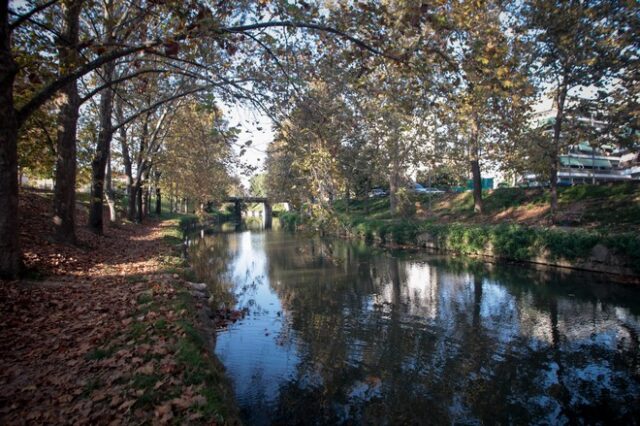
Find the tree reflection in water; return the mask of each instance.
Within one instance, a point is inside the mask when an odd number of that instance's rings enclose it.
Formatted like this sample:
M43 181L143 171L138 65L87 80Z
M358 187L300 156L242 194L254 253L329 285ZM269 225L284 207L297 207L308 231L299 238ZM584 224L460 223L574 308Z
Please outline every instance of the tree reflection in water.
M229 269L238 253L239 248L234 239L223 238L215 234L206 234L202 232L199 237L195 236L188 241L187 258L188 256L190 266L193 270L193 274L198 281L206 283L216 309L221 305L232 307L235 302L234 294L236 290L236 284L229 274Z
M241 304L249 300L269 307L218 337L217 352L227 367L248 423L404 423L515 423L634 422L639 414L640 375L639 364L640 298L636 289L594 283L595 276L537 271L515 266L474 264L455 259L413 254L393 254L341 241L304 238L273 232L235 234L227 238L238 254L230 260L236 286L259 277L259 283L239 298ZM253 259L253 269L245 268L249 258ZM249 279L240 275L242 269L248 269Z

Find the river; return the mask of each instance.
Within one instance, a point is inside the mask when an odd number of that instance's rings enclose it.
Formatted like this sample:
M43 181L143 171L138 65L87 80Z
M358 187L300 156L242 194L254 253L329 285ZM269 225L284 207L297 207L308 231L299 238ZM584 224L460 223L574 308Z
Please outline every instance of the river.
M600 275L552 270L541 271L517 265L490 265L458 258L415 252L392 252L351 242L279 232L243 232L206 235L190 241L189 256L199 279L206 281L219 299L247 311L246 317L218 333L215 351L231 380L246 424L507 424L636 423L640 416L640 289L606 283Z

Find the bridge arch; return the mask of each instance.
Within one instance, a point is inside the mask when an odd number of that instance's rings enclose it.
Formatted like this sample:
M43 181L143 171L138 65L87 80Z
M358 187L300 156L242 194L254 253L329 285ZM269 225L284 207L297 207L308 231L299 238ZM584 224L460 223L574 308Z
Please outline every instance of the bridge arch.
M272 229L272 202L266 197L227 197L222 201L230 203L234 203L234 216L238 223L240 223L242 219L242 203L254 203L263 204L264 207L263 212L263 221L265 229Z

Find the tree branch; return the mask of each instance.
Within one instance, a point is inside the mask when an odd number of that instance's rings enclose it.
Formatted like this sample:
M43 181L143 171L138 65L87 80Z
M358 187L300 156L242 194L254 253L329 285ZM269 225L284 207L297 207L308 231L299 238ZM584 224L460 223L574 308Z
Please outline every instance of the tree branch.
M80 104L82 104L90 99L94 96L101 91L110 87L118 83L132 79L140 75L151 73L156 73L171 72L166 69L144 69L131 74L128 74L119 78L110 81L101 86L95 88L89 92L83 97L80 100Z
M293 21L275 21L273 22L265 22L233 27L223 27L217 30L221 33L239 33L253 30L277 27L294 28L298 29L301 28L312 29L337 35L376 55L382 56L395 61L401 62L401 59L383 52L369 45L363 41L357 38L335 28L313 23L309 23Z
M188 90L157 101L145 108L138 111L125 119L120 123L112 127L112 131L114 132L133 121L141 115L151 111L163 104L189 95L195 93L202 91L207 90L215 86L213 84L205 86L199 87Z
M43 88L16 112L19 125L20 127L30 115L47 101L53 97L55 93L66 85L107 63L136 52L162 45L162 40L152 41L147 41L141 44L109 52L81 66L74 71L59 78ZM350 41L360 47L377 55L401 62L399 58L386 54L358 39L334 28L318 24L292 21L274 21L231 27L216 28L211 30L211 34L239 33L258 29L280 27L313 29L337 35ZM189 33L182 33L172 38L177 41L184 40Z
M10 24L10 31L12 31L23 23L28 20L34 15L44 10L58 2L60 0L50 0L36 7L23 15L17 15L17 19Z
M104 55L99 57L94 60L83 65L73 72L63 76L41 89L38 93L31 98L27 103L17 110L17 117L19 126L22 126L29 116L47 101L53 97L57 91L61 89L68 84L109 62L125 56L129 54L137 52L147 48L146 44L110 52ZM159 44L159 41L154 44Z

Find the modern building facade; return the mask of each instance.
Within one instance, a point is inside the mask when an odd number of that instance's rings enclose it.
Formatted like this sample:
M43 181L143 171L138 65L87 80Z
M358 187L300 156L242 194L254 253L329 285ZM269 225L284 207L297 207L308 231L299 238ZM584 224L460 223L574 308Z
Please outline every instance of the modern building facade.
M598 144L583 141L569 146L567 150L559 156L558 184L567 186L586 183L591 184L640 180L640 146L634 149L619 147L609 144ZM538 127L543 126L551 130L555 117L555 108L551 106L540 108L533 118L533 126ZM592 117L577 117L577 121L580 125L593 128L597 130L602 128L605 123ZM535 173L525 173L520 183L530 186L538 186L542 184L541 180Z

